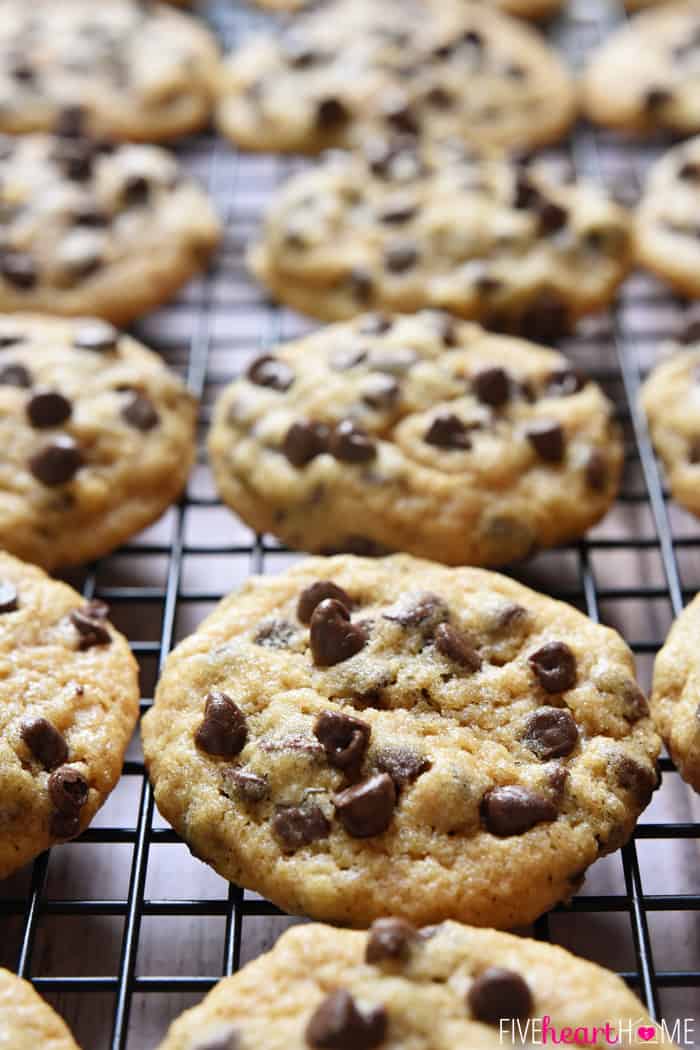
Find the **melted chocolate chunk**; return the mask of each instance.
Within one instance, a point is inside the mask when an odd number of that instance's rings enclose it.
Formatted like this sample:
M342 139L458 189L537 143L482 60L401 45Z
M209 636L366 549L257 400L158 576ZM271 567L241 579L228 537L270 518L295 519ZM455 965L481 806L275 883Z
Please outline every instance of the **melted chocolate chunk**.
M123 208L134 208L143 207L147 205L149 201L151 192L151 186L148 180L145 176L137 174L131 174L126 179L122 187L121 196L121 203Z
M568 306L556 291L543 289L532 303L526 308L520 319L520 333L525 337L535 342L548 344L557 340L567 333L572 325Z
M367 639L365 628L361 625L352 623L348 609L339 601L334 599L325 599L316 606L310 621L310 643L314 664L319 667L329 667L345 661L355 655L366 645Z
M311 803L305 803L300 806L278 806L272 822L272 832L283 848L289 852L293 852L316 841L327 838L331 831L331 825L318 805Z
M647 113L657 117L674 99L674 94L666 88L653 86L647 90L643 98L643 107Z
M379 773L335 795L333 800L338 818L348 834L355 838L367 838L382 834L387 830L391 823L396 805L396 789L392 779L387 773Z
M79 649L85 651L94 647L110 645L112 640L110 633L100 620L104 618L95 613L92 606L88 604L79 610L73 610L70 615L70 620L80 636Z
M415 782L421 775L429 770L432 764L426 756L406 747L385 747L376 754L375 764L378 770L387 774L391 777L398 792Z
M89 796L89 786L83 774L68 765L61 765L51 773L48 783L49 796L54 809L50 821L50 833L54 838L70 838L79 831L80 813Z
M317 129L323 132L333 132L338 131L347 124L351 116L350 112L344 102L335 97L327 97L317 102L315 120Z
M38 429L56 427L68 420L72 413L72 402L57 391L41 389L34 393L27 403L26 412L31 426Z
M466 637L448 624L442 622L435 631L435 644L437 651L454 663L468 671L473 672L480 671L482 664L481 657Z
M524 1020L531 1015L534 1006L531 992L527 983L521 976L513 971L498 967L490 967L478 976L471 985L467 998L468 1006L476 1020L493 1025L499 1025L501 1020Z
M330 581L322 580L314 583L302 591L297 604L297 616L301 623L308 624L316 607L325 599L336 599L349 610L354 606L352 600L342 588Z
M474 391L479 401L494 407L500 407L510 399L510 378L506 370L497 366L482 369L475 374L473 381Z
M361 1014L352 996L347 991L340 989L327 996L313 1014L306 1028L305 1037L307 1045L315 1050L373 1050L384 1042L388 1023L385 1008L376 1006L369 1014Z
M519 786L504 786L492 789L485 794L482 803L482 814L487 831L499 837L507 837L524 834L540 822L551 822L557 819L558 811L553 802L538 793Z
M18 592L14 584L7 580L0 579L0 614L4 614L16 611L19 605L18 598Z
M246 719L243 713L233 700L224 693L214 689L208 695L205 702L204 718L195 734L195 742L198 748L210 755L231 758L239 754L244 748L248 734Z
M523 738L525 745L544 761L570 755L575 748L578 741L578 727L569 709L545 706L538 709L528 720Z
M57 116L54 131L57 136L68 138L79 138L86 134L87 113L84 107L78 104L71 104L61 108Z
M347 419L337 424L330 436L328 447L329 452L339 461L353 463L361 463L368 462L376 456L376 446L366 431L351 420Z
M146 394L135 391L127 403L121 410L121 418L131 426L142 432L147 432L157 427L160 422L160 416L152 401Z
M472 444L468 429L464 423L455 415L451 413L442 413L434 418L424 436L424 442L448 450L470 450Z
M29 466L34 477L46 486L56 486L64 484L72 480L84 464L84 458L73 438L67 435L59 435L32 456L29 461Z
M347 275L346 280L348 287L353 298L357 303L366 306L370 304L373 297L375 284L372 274L366 269L359 267L353 267Z
M290 366L271 355L263 355L252 362L246 372L246 376L250 382L256 385L269 388L279 392L283 392L289 389L294 381L294 374Z
M291 425L283 441L282 451L291 464L298 468L305 466L317 456L327 451L329 432L329 428L324 424L311 421L299 421Z
M585 478L587 486L594 491L601 492L607 489L609 478L609 471L607 462L603 454L598 449L592 449L587 458L584 469L585 473Z
M538 420L526 426L526 435L529 441L541 459L551 463L559 463L563 460L565 448L565 440L563 428L559 422L545 420Z
M24 365L17 363L12 363L4 366L0 370L0 385L12 386L22 389L29 389L32 385L32 378L30 372Z
M117 350L119 339L119 334L116 328L107 322L97 321L91 321L90 323L82 325L76 331L73 342L75 348L101 353L111 352Z
M545 691L551 694L567 691L575 686L577 681L577 672L576 659L571 649L564 643L555 641L547 643L529 657L529 663L539 683Z
M371 727L365 722L338 712L328 710L321 713L315 722L314 733L323 746L330 765L347 773L357 775L362 765L368 748L371 735Z
M243 802L256 803L268 799L270 792L269 783L266 777L255 774L249 770L232 767L224 770L222 774L223 788L225 794L230 797L232 795Z
M412 946L419 938L418 931L410 924L400 919L386 918L377 920L371 926L365 952L365 961L371 965L376 965L385 961L394 962L405 961L408 957Z
M614 771L617 782L623 789L631 794L641 809L645 809L649 805L654 791L658 785L658 776L657 772L643 765L626 755L621 755L614 763Z
M400 242L389 246L386 250L384 260L385 267L390 273L397 274L402 274L413 268L418 261L419 255L416 245L410 242Z
M543 201L538 209L539 231L545 235L549 235L558 232L567 225L569 215L567 210L559 205L552 201Z
M43 717L39 717L25 722L20 727L20 736L33 756L40 762L47 771L51 771L65 764L68 759L68 748L62 735L53 724Z

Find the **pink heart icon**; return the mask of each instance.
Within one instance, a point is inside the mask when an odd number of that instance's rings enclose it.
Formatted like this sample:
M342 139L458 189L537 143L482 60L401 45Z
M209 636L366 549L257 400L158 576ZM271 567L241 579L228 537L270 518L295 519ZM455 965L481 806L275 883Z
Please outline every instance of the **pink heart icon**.
M640 1039L646 1042L650 1041L655 1038L656 1030L652 1027L640 1027L637 1033Z

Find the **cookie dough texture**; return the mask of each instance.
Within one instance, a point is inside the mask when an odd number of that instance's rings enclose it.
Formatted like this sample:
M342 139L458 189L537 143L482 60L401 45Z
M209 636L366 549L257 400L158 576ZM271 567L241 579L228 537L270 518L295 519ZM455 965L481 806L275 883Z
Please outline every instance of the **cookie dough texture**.
M64 1022L37 993L30 984L7 970L0 969L0 1050L33 1050L37 1047L47 1050L79 1050Z
M168 370L157 356L107 324L89 319L64 320L22 315L0 318L0 547L49 569L81 563L105 554L157 519L182 491L194 456L195 402L179 378Z
M410 312L426 306L440 307L498 330L511 330L544 341L561 336L581 315L599 310L609 303L629 267L633 252L630 220L626 212L589 183L565 184L543 165L523 167L485 153L474 153L456 141L419 147L415 142L392 138L368 144L364 154L336 154L319 166L293 177L271 203L260 240L250 251L249 262L256 277L280 300L301 311L324 320L341 320L376 307Z
M0 130L15 133L52 130L79 107L90 133L118 140L161 141L194 131L206 124L212 107L213 73L219 58L217 45L204 23L167 5L136 0L99 0L99 4L75 0L37 0L29 5L23 0L2 0L0 24Z
M672 355L654 368L643 387L642 402L647 415L652 439L665 468L673 497L684 507L700 517L700 345L691 343L681 349L676 343L667 346Z
M663 155L651 168L636 214L636 252L638 261L682 294L693 298L700 297L700 244L698 218L700 203L700 137L695 137L674 147Z
M700 793L700 660L698 656L697 638L700 625L700 595L696 597L674 623L664 646L656 657L651 705L653 718L673 760L684 779Z
M401 550L451 564L501 565L581 535L605 514L618 489L624 453L610 404L598 386L574 371L561 354L520 340L488 333L476 325L427 311L411 316L372 315L324 329L254 360L245 375L227 387L216 407L208 446L220 495L253 529L278 535L291 547L324 553L342 551L361 553Z
M683 0L644 11L612 34L592 58L583 80L582 101L587 116L596 123L640 134L650 133L661 129L682 135L700 131L700 96L698 92L697 71L700 58L700 2Z
M576 891L589 864L627 840L653 789L659 743L634 676L632 656L620 637L569 607L535 593L509 579L474 569L448 569L404 555L378 560L345 557L308 559L280 576L252 578L171 654L141 732L158 808L198 856L228 879L256 890L287 911L356 927L392 913L420 925L452 919L506 928L523 925Z
M0 878L6 877L52 845L83 832L118 781L126 748L138 718L138 668L126 641L106 620L107 609L100 603L86 603L71 587L48 578L42 571L0 551L0 668L2 680L0 719ZM4 1013L0 1009L0 1032Z
M15 138L0 136L0 205L3 221L3 236L0 248L0 311L36 310L67 315L94 314L123 325L172 297L182 285L204 267L220 238L219 223L204 192L193 181L183 177L173 156L156 146L129 144L110 148L82 136L31 135Z
M444 1050L497 1048L511 1038L509 1014L518 1013L524 1031L527 1019L548 1017L555 1030L600 1027L601 1035L607 1023L631 1022L631 1027L654 1026L640 1002L617 976L556 946L489 930L472 929L449 921L432 930L421 932L391 920L376 925L369 934L309 924L284 933L272 950L217 985L199 1005L183 1014L171 1027L159 1050L204 1050L211 1047L245 1050L307 1050L327 1046L351 1046L356 1050ZM332 1014L347 1042L319 1042L324 1018ZM492 993L504 1018L504 1035L497 1018L484 1017ZM329 1010L329 1004L348 1003L348 996L361 1021L351 1011ZM383 1028L383 1037L374 1042L368 1028L374 1018L374 1028ZM635 1037L626 1045L639 1050L648 1044Z
M314 153L332 145L356 145L368 135L391 129L439 137L445 136L502 147L542 145L562 137L574 118L576 106L571 78L558 57L535 30L482 4L465 3L434 6L426 0L382 4L369 0L337 0L296 18L286 35L260 35L245 43L223 63L219 89L218 120L221 130L244 149Z

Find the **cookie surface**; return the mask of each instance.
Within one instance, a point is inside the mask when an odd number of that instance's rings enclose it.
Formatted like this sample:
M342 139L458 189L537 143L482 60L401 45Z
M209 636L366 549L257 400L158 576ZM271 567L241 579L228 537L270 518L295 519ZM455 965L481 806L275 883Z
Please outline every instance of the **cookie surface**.
M435 6L424 0L401 3L398 17L395 3L378 4L371 0L338 0L297 18L286 36L259 36L240 47L222 66L217 117L222 131L245 149L315 153L331 145L355 145L369 134L390 129L501 146L534 146L559 139L574 118L575 102L572 82L562 63L537 32L517 20L478 4L466 3Z
M38 994L30 984L7 970L0 969L0 1050L33 1050L37 1047L47 1050L79 1050L63 1020Z
M689 2L663 4L658 8L643 12L612 34L592 58L583 80L582 100L587 116L596 123L636 133L647 133L662 129L682 134L691 134L700 130L700 108L697 89L697 70L700 57L700 4L693 0Z
M342 320L374 307L410 312L428 306L443 308L499 330L515 331L545 341L559 337L582 315L605 307L629 268L632 252L630 220L626 212L588 184L563 184L541 165L524 167L452 142L418 147L414 141L388 138L369 143L363 154L338 153L317 167L293 177L271 203L260 242L249 252L249 263L256 277L278 298L300 311L325 320Z
M61 320L15 314L0 319L0 547L49 569L84 562L103 555L157 519L183 489L194 455L195 402L179 378L168 370L157 356L106 323L84 319Z
M3 685L0 712L0 795L3 801L0 828L0 879L19 868L53 844L72 838L85 829L118 781L126 748L136 725L139 698L138 669L127 642L107 621L108 608L99 602L88 603L73 589L48 577L41 571L0 551L0 662Z
M700 624L700 596L696 596L674 623L664 646L658 654L655 662L651 709L654 720L674 762L684 779L700 793L700 664L697 641Z
M695 137L669 150L651 167L635 217L636 254L640 263L684 294L694 298L700 296L700 247L698 213L700 206L700 137Z
M0 24L0 130L15 133L50 130L75 118L75 107L80 107L86 128L93 134L115 139L162 141L199 129L208 119L212 102L212 71L218 61L218 48L204 24L167 4L143 3L138 0L101 0L97 5L79 0L38 0L30 5L20 0L3 0Z
M221 496L255 530L277 534L292 547L319 552L346 551L365 553L401 550L451 564L502 565L577 536L602 517L617 493L624 454L610 404L596 384L587 381L558 353L509 337L493 335L473 324L454 321L448 315L427 311L411 316L371 315L322 330L254 360L244 376L229 385L217 404L209 440L210 457Z
M388 919L376 924L368 934L309 924L285 932L271 951L245 966L239 973L220 982L201 1003L175 1021L159 1050L229 1050L321 1050L325 1047L350 1047L354 1050L465 1050L494 1048L520 1040L518 1020L522 1031L528 1031L528 1018L549 1019L548 1033L598 1028L602 1047L606 1028L617 1041L619 1024L634 1033L624 1044L636 1050L649 1045L638 1035L639 1027L655 1028L641 1003L616 975L552 945L489 930L479 930L448 922L424 932L396 920Z
M642 403L646 413L653 442L664 465L673 497L677 502L700 517L700 346L696 341L683 347L670 343L667 350L677 351L653 369L642 388Z
M68 315L99 315L122 325L171 298L186 281L203 268L219 240L219 225L207 197L193 181L183 177L173 156L156 146L126 144L109 150L92 139L76 136L31 135L0 138L0 206L4 220L0 260L0 312L33 310Z
M619 637L576 611L495 574L469 569L449 569L403 555L380 560L347 557L308 559L277 578L255 577L222 604L169 658L153 707L142 723L144 750L159 809L196 854L227 878L257 890L287 911L358 927L391 913L422 925L451 918L504 928L525 924L576 890L588 865L626 840L653 790L659 742L633 675L632 655Z

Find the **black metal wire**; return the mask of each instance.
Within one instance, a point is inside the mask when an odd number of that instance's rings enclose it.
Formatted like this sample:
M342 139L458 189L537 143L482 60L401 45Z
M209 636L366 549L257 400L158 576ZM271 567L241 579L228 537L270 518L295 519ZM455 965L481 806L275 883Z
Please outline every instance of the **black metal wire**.
M181 842L172 830L154 826L154 802L141 759L128 759L123 776L137 780L140 792L133 825L89 828L78 841L106 848L122 844L132 848L127 895L108 899L55 899L46 895L49 853L34 862L28 892L0 898L0 917L20 919L21 929L15 969L44 993L111 994L114 1004L110 1050L126 1050L133 996L186 992L202 994L239 967L246 920L255 916L280 916L278 908L231 885L226 894L210 899L163 899L145 896L152 849ZM642 377L639 351L674 333L679 305L656 284L634 282L624 291L621 305L602 326L586 326L566 347L616 399L619 419L628 433L628 473L638 475L625 483L620 500L630 508L649 508L653 529L620 537L595 535L562 550L577 561L576 582L559 584L551 594L580 605L595 620L601 620L601 602L666 602L675 617L696 589L684 583L678 553L700 550L700 531L674 536L667 498L637 398ZM203 135L182 146L183 161L203 174L228 228L223 252L209 275L176 303L139 327L139 333L186 374L191 389L203 399L202 420L207 420L214 395L240 368L249 352L295 332L289 313L273 308L245 278L240 251L270 190L292 169L289 161L241 156L213 135ZM217 499L192 491L192 485L172 517L171 542L134 543L117 552L119 559L154 558L168 561L164 585L99 586L105 561L86 572L81 584L87 597L100 596L118 611L131 605L162 611L158 638L129 636L134 653L160 670L175 641L177 617L184 608L217 601L223 593L210 587L192 588L183 584L185 558L246 558L249 572L262 573L283 550L269 538L247 537L231 525L231 542L206 543L206 536L187 533L188 514L216 511ZM659 989L700 987L700 968L657 968L649 915L680 911L697 923L700 893L645 894L637 849L638 842L700 840L700 822L643 823L622 853L625 894L582 895L550 915L614 913L628 916L636 967L621 974L644 1000L653 1017L662 1017ZM120 961L112 976L42 975L35 967L37 937L48 917L103 916L123 919ZM156 916L190 918L221 917L225 923L220 973L148 976L137 972L143 919ZM571 153L576 169L606 182L609 169L632 164L637 178L659 147L623 145L612 136L582 126L572 137ZM663 583L609 580L602 586L596 577L595 558L601 552L658 554L663 571ZM263 16L228 0L213 0L208 11L227 47ZM575 63L606 27L604 21L590 18L563 20L553 29L558 41ZM627 640L637 655L654 655L664 638ZM648 328L636 315L647 307L657 309L661 319ZM551 937L551 916L545 916L534 925L537 937ZM677 776L670 759L662 759L664 778ZM666 330L663 308L674 318ZM539 559L557 558L561 551Z

